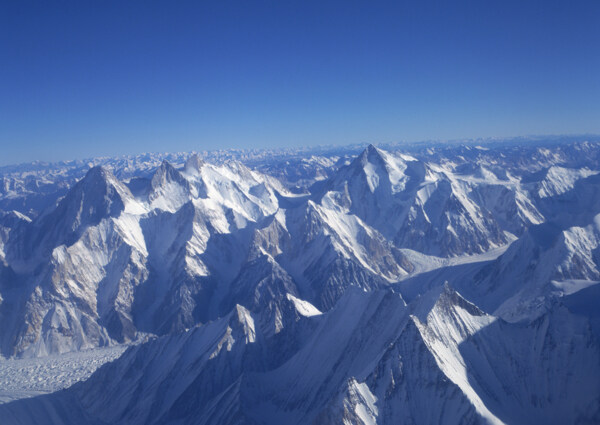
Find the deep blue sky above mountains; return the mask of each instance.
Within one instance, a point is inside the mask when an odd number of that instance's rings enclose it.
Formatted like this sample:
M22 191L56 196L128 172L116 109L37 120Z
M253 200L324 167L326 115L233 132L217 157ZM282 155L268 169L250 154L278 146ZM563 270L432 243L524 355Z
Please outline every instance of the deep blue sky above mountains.
M125 1L23 1L0 2L0 163L62 159L154 151L181 151L236 147L246 148L302 145L545 134L600 133L600 1L321 2L291 1Z

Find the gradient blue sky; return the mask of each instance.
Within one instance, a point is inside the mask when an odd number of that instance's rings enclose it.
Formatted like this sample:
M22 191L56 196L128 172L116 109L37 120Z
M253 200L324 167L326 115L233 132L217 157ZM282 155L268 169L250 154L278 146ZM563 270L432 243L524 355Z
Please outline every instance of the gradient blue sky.
M155 151L181 151L236 147L240 148L458 138L539 134L600 133L600 1L472 1L408 2L204 1L22 1L0 0L0 163L65 159Z

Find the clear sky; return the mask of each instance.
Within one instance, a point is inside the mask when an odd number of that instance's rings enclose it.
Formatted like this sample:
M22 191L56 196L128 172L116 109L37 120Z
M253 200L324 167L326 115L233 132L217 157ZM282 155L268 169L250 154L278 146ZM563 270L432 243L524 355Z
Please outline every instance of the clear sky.
M156 151L183 151L235 147L241 148L304 145L546 134L600 133L600 1L393 1L258 1L54 1L0 0L0 163L78 158Z

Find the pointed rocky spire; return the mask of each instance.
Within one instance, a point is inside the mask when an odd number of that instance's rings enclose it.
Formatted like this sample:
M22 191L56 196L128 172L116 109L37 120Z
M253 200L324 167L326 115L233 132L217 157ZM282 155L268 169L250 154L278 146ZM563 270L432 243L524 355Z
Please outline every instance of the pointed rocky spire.
M363 167L366 163L381 164L385 163L384 153L372 144L369 144L365 150L358 156L357 160Z

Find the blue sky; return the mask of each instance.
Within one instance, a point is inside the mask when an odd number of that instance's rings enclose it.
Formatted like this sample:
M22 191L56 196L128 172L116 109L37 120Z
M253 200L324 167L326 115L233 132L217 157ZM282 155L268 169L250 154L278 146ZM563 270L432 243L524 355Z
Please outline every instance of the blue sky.
M600 133L600 1L465 1L415 2L199 1L0 1L0 163L65 159L155 151L184 151L235 147L239 148L405 141L518 135Z

